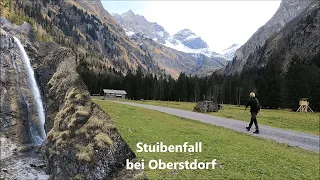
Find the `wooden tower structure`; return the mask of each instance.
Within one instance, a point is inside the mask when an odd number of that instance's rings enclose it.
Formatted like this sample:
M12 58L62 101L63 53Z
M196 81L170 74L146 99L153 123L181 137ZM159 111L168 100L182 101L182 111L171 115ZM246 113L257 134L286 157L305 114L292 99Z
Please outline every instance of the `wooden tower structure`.
M312 113L313 111L310 107L309 105L308 98L301 98L299 102L300 107L297 109L297 113L298 111L307 113L308 112L308 108Z

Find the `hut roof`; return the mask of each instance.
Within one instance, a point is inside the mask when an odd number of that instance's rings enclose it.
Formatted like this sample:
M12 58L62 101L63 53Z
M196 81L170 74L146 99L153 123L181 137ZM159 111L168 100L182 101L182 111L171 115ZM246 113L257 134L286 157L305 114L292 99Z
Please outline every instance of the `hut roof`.
M107 89L103 89L104 93L119 94L126 95L127 94L125 90L119 90Z

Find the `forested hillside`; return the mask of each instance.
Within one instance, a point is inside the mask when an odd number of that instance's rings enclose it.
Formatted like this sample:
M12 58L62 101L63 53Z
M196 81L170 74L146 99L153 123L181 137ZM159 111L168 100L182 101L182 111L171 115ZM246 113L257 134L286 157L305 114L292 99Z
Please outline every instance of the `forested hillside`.
M75 1L51 0L38 0L32 1L26 0L20 1L6 0L1 11L2 15L14 23L21 24L25 21L32 24L37 33L39 40L46 41L54 41L62 45L72 48L77 53L77 62L79 66L88 67L93 72L97 73L107 71L109 67L114 68L124 74L129 70L134 70L138 67L142 68L144 72L148 72L155 74L164 74L163 70L159 68L151 57L141 50L139 46L131 42L125 34L123 30L112 17L111 15L103 14L105 18L100 18L96 11L87 12L83 6L90 2L82 3Z

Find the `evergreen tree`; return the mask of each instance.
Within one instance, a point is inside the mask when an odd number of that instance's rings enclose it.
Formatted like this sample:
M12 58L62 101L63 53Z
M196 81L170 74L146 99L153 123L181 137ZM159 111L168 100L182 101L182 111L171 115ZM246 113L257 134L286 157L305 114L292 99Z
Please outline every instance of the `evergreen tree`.
M266 97L266 102L264 102L266 106L273 108L280 108L283 102L282 92L283 88L282 71L281 66L280 66L276 63L269 63L266 68L266 70L264 74L264 78L266 82L268 85Z

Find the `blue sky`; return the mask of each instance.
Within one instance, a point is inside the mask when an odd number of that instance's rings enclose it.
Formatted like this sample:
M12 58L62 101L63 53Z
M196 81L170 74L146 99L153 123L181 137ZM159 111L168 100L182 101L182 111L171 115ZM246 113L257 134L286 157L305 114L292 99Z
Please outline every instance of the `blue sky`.
M102 3L105 9L110 13L116 13L121 14L129 10L130 9L136 13L138 14L142 14L144 11L144 5L147 3L144 1L117 1L101 0Z
M141 1L118 1L102 0L102 4L107 11L111 13L123 13L131 9L131 10L137 14L143 15L149 22L156 22L164 27L172 35L178 31L186 28L190 29L203 39L213 51L219 52L235 43L244 44L258 28L265 24L273 15L280 5L280 0L254 1L220 1L216 0L206 1L161 1L157 0Z

